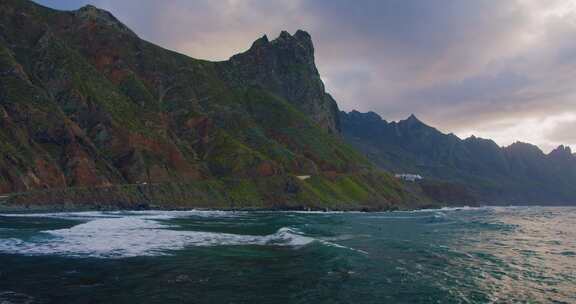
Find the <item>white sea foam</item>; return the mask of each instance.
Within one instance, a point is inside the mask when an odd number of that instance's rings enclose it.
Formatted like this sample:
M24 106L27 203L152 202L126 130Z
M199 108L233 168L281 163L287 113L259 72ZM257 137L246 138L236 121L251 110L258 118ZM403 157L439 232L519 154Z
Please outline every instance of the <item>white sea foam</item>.
M342 245L327 241L320 241L322 244L333 247L338 248L349 250L360 253L366 255L369 253L363 250L353 248Z
M167 224L157 221L159 219L168 219L181 216L189 216L191 212L176 213L172 212L142 212L137 214L105 213L47 214L25 215L29 216L43 216L63 218L84 218L86 222L67 229L45 231L31 240L9 239L0 239L0 253L35 255L61 255L83 257L116 258L167 254L171 250L177 250L193 246L250 245L303 246L315 241L316 239L302 235L290 228L281 228L276 233L262 236L233 234L212 232L171 230ZM213 216L213 212L193 212L200 215Z

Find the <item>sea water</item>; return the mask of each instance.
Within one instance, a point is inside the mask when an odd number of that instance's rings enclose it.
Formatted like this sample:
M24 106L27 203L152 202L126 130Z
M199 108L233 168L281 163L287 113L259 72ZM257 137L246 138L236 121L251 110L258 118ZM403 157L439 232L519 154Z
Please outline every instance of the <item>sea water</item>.
M172 211L52 213L32 214L0 214L0 303L468 303L576 303L576 208L512 207L487 207L380 213Z

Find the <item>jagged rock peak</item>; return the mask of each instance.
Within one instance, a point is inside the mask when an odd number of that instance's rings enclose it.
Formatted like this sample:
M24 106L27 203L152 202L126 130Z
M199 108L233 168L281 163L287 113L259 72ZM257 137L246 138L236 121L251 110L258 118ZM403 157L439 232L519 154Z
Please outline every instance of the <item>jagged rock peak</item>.
M268 35L263 35L262 37L254 41L251 47L251 49L259 48L268 45L270 42L267 36Z
M284 98L304 112L322 127L333 133L339 133L339 110L335 101L326 91L315 63L313 43L309 34L304 31L300 30L293 35L283 30L276 39L269 41L266 35L255 41L249 50L233 56L225 63L225 74L232 83L240 85L258 86L269 90L278 96Z
M278 38L283 39L288 39L292 38L292 35L289 35L291 34L284 30L282 30Z
M77 17L84 21L88 21L95 22L108 26L113 27L125 33L136 36L136 34L125 25L121 22L111 13L107 11L92 5L86 5L73 12Z
M311 35L307 32L303 30L299 29L292 35L287 31L283 30L277 39L292 39L296 40L300 42L304 42L311 41Z
M412 114L405 120L408 122L418 122L422 123L421 122L415 115L416 114Z
M294 35L295 38L300 41L312 41L311 36L309 33L303 30L300 29L296 31Z
M296 62L302 63L309 68L312 74L318 74L315 64L314 55L314 49L311 37L308 33L302 30L298 30L293 36L286 31L282 31L278 37L270 41L267 35L264 35L253 42L249 50L239 54L233 55L229 60L238 63L241 58L253 58L261 64L275 65L281 62L288 64Z
M314 48L311 36L310 34L303 30L298 30L292 35L288 32L284 30L280 34L275 40L269 41L267 36L265 35L254 42L250 50L257 48L264 47L271 45L275 45L281 47L301 47L305 49L309 55L313 56L314 52Z
M398 124L401 125L412 127L419 126L417 127L424 126L428 126L425 124L420 120L413 114L411 114L407 119L399 121Z
M551 157L562 158L572 158L573 156L571 148L568 146L561 145L549 153L550 158Z

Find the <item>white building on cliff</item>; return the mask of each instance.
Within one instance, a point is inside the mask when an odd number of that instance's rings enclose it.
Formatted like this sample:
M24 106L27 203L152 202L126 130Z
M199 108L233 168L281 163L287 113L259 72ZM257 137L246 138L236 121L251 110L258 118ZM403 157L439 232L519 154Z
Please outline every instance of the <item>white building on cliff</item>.
M412 182L414 182L418 180L422 180L424 178L420 175L416 174L409 174L403 173L405 174L395 174L395 177L402 180Z

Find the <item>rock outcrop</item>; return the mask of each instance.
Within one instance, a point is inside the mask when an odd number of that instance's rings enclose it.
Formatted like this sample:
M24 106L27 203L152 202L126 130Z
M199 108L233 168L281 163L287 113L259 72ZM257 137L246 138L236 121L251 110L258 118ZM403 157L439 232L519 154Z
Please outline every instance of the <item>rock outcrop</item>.
M307 32L299 30L293 35L283 30L279 37L271 41L265 36L255 41L248 51L231 57L230 60L221 64L224 75L232 83L237 86L254 86L261 87L285 99L293 104L303 112L308 114L312 119L322 127L335 134L339 133L339 113L337 105L333 98L326 92L314 60L314 49L311 37Z

